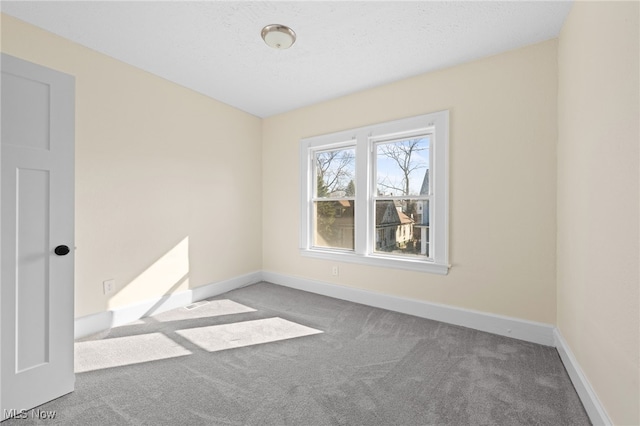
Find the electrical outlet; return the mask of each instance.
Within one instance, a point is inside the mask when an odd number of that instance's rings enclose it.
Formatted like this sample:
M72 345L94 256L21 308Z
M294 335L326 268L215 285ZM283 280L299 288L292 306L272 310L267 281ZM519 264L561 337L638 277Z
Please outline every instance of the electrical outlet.
M103 291L105 295L110 293L113 292L113 291L115 287L115 281L114 279L110 279L103 282Z
M333 266L332 269L332 275L334 276L338 276L339 274L339 267L337 266Z

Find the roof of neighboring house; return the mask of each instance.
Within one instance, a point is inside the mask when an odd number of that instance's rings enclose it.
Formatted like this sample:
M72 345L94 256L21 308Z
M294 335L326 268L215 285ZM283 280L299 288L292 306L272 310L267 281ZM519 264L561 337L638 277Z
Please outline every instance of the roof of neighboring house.
M401 222L401 224L409 224L414 222L415 221L405 214L401 212L398 212L399 218Z
M375 215L376 226L395 226L403 224L409 224L415 222L409 216L399 210L396 206L396 202L390 200L386 201L377 201L376 204L376 217Z
M394 201L376 201L376 209L375 218L376 226L391 225L397 225L401 223Z

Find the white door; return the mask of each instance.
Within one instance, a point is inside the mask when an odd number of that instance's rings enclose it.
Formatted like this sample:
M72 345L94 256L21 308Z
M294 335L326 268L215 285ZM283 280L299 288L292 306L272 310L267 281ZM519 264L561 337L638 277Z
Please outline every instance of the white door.
M0 236L1 240L0 323L0 408L3 420L73 391L75 379L73 367L74 301L74 123L75 81L71 76L3 54L1 68L1 190Z

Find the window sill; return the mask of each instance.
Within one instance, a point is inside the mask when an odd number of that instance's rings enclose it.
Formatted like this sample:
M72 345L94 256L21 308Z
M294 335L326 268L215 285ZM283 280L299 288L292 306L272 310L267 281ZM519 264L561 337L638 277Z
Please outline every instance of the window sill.
M306 257L343 262L354 263L377 267L390 268L444 275L448 275L449 265L443 264L438 264L432 261L406 259L376 255L360 255L352 252L314 249L301 249L301 254Z

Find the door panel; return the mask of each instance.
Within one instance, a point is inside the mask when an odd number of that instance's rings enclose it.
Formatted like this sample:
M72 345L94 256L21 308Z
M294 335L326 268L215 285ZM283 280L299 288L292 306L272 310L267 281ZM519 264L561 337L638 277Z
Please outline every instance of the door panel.
M7 101L12 100L9 108L2 108L3 119L2 126L2 139L8 143L24 147L30 147L49 150L50 85L39 81L3 72L2 79L2 91ZM33 125L27 126L22 125L22 119L27 116Z
M2 419L39 405L73 391L75 379L73 368L73 334L74 302L73 298L74 236L74 77L2 54L1 96L2 100L1 187L0 193L2 202L0 235L1 239L0 334L0 404ZM55 255L54 250L57 245L68 245L72 251L64 256Z
M15 279L16 290L17 322L16 338L17 342L17 373L48 362L49 343L47 330L49 329L49 257L47 253L49 229L49 172L44 170L18 169L16 178L17 212L17 231L19 243L16 248L17 271ZM19 309L28 305L30 309Z

